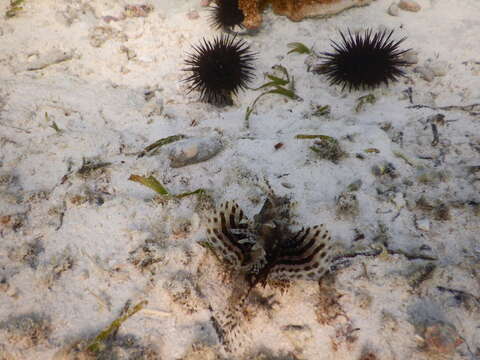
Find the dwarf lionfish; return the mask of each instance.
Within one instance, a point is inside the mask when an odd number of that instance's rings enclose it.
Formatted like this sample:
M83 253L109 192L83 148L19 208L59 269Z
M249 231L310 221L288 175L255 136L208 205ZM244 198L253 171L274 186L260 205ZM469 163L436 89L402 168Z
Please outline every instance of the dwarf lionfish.
M293 280L297 279L318 280L329 270L334 258L334 252L330 234L323 224L305 228L298 231L292 231L289 226L291 219L289 198L276 196L268 186L268 196L259 213L250 221L235 201L226 201L208 217L206 229L209 245L216 254L220 258L233 270L241 275L247 282L248 288L244 294L237 297L233 310L227 317L224 331L230 332L236 329L239 321L238 316L251 289L259 283L265 286L268 280Z

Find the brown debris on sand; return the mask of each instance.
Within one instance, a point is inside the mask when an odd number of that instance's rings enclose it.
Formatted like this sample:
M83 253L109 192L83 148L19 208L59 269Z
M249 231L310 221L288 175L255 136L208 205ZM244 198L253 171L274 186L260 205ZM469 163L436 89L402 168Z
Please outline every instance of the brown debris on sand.
M266 5L270 4L275 14L286 16L293 21L300 21L309 17L318 17L334 15L342 11L353 7L369 5L374 0L239 0L239 6L245 14L244 27L251 29L256 29L262 24L262 12Z

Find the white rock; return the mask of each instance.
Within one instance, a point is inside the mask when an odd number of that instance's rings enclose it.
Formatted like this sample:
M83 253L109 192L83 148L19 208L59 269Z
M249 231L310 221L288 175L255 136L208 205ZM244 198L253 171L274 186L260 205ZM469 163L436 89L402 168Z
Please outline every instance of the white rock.
M431 63L427 66L434 72L435 76L445 76L448 70L448 63L444 61L436 61Z
M418 54L416 51L412 50L408 50L402 55L402 59L410 64L417 64L418 62Z
M400 9L399 9L398 5L394 2L389 6L388 11L387 11L389 15L394 16L399 16Z
M395 194L395 198L393 200L397 208L397 209L401 209L406 206L406 202L403 194L399 192Z
M281 185L286 188L289 189L295 188L294 187L294 185L290 183L286 182L282 182Z
M420 219L416 221L416 225L419 230L425 231L429 231L430 229L430 222L429 220L425 218L426 219Z
M192 231L196 231L200 228L201 222L200 216L196 213L195 213L192 215L191 222Z
M420 73L421 77L428 82L430 82L434 80L435 74L433 71L433 70L426 66L419 66L414 69L415 72Z
M417 12L421 10L421 7L416 1L412 0L401 0L398 6L403 10L413 12Z
M6 289L6 294L11 297L17 297L18 293L18 289L14 286L9 286L7 290Z
M169 157L171 161L170 166L176 168L208 160L222 150L223 145L219 138L214 136L203 138L191 138L177 142L169 146L170 150Z

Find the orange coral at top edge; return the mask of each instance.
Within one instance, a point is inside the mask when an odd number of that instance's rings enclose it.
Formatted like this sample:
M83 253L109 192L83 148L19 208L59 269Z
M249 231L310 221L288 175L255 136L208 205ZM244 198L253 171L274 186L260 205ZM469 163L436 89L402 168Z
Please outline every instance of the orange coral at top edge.
M245 14L244 26L250 29L254 29L260 27L262 20L262 11L266 4L271 4L273 11L278 15L284 15L293 21L299 21L307 17L326 16L333 15L349 8L359 6L364 6L370 4L373 0L239 0L239 6Z

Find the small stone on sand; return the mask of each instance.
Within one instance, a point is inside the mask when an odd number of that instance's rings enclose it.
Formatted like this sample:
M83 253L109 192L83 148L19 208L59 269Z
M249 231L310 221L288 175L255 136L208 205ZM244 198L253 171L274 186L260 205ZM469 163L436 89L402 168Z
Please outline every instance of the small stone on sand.
M419 66L414 69L414 72L416 72L420 74L422 78L428 82L430 82L434 80L435 74L433 71L433 70L426 66Z
M436 76L445 76L448 70L448 63L444 61L433 61L435 62L431 62L428 66L433 72L435 75Z
M388 14L392 16L399 16L399 8L397 4L396 3L392 3L389 7L388 10Z
M201 138L192 138L180 141L172 145L169 155L171 167L176 168L197 163L208 160L222 150L223 146L219 138L211 136L213 137Z
M420 219L416 221L416 225L419 230L425 231L429 231L430 229L430 223L428 219Z
M401 0L398 5L400 9L407 11L413 12L417 12L421 10L421 6L415 1L411 0Z

